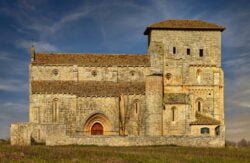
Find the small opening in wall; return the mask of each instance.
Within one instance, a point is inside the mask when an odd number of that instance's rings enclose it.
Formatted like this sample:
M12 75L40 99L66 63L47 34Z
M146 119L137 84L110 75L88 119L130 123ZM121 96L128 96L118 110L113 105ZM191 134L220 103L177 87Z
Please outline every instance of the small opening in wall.
M203 128L201 128L201 134L209 134L210 132L209 128L205 127Z
M52 71L53 75L57 76L59 72L57 69L53 69Z
M216 136L220 135L220 127L218 126L215 128L215 132Z
M173 54L176 54L176 47L173 47Z
M202 102L198 101L198 112L201 112L201 103Z
M94 70L91 72L92 76L95 76L93 77L97 76L97 72L98 71Z
M199 56L202 57L203 57L203 49L200 49L199 52Z
M190 55L191 51L188 47L187 51L187 55Z
M166 75L166 79L169 80L171 79L172 75L171 73L167 73Z
M176 119L176 107L172 107L172 121L175 121Z
M134 76L135 75L135 71L130 71L131 76Z

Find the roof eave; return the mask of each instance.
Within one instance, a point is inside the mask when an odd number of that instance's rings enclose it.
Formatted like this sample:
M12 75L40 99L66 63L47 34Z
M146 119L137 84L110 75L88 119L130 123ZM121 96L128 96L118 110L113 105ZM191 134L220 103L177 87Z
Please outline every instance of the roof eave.
M194 30L210 31L219 31L223 32L226 28L225 27L217 28L167 28L151 27L147 27L145 31L144 30L144 35L149 35L150 31L153 30L192 30L196 31Z

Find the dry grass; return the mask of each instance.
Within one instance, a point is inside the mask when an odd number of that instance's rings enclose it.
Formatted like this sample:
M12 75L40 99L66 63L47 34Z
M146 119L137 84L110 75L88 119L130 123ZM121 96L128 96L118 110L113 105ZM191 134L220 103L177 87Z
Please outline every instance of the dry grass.
M67 162L106 162L110 163L115 162L178 162L250 162L250 148L196 148L186 147L164 146L131 147L108 147L86 146L59 146L53 147L37 145L33 146L11 146L7 143L0 143L0 162Z

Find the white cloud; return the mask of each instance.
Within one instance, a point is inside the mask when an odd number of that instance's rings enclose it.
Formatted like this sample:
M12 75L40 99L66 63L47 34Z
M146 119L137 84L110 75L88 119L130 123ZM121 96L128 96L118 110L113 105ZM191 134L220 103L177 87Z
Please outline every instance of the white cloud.
M22 48L28 50L30 49L32 45L34 45L37 51L48 51L50 52L57 51L60 49L56 47L56 46L49 43L48 42L40 41L37 42L37 41L36 41L20 40L16 42L16 46L20 48Z
M8 53L4 52L0 52L0 61L9 61L13 59L9 56L12 56Z
M19 80L9 79L0 79L0 91L16 92L25 91L29 90L28 89L28 84L23 81Z
M88 15L89 12L88 9L84 8L83 9L79 11L75 11L67 15L63 16L60 20L56 22L50 27L49 26L49 31L52 33L54 33L58 31L59 29L63 28L65 24L72 22L81 18Z

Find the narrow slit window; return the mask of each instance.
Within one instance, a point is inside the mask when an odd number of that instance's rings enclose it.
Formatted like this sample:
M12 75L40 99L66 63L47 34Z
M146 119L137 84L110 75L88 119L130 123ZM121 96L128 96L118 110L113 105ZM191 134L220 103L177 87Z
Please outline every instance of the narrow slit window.
M201 112L201 103L202 102L198 101L198 112Z
M190 55L191 51L188 47L187 51L187 55Z
M176 108L174 106L172 109L172 121L175 121L176 119Z
M203 57L203 49L200 49L199 52L199 56L202 57Z
M54 99L52 103L52 122L57 122L58 120L58 99Z
M173 47L173 54L176 54L176 47Z

